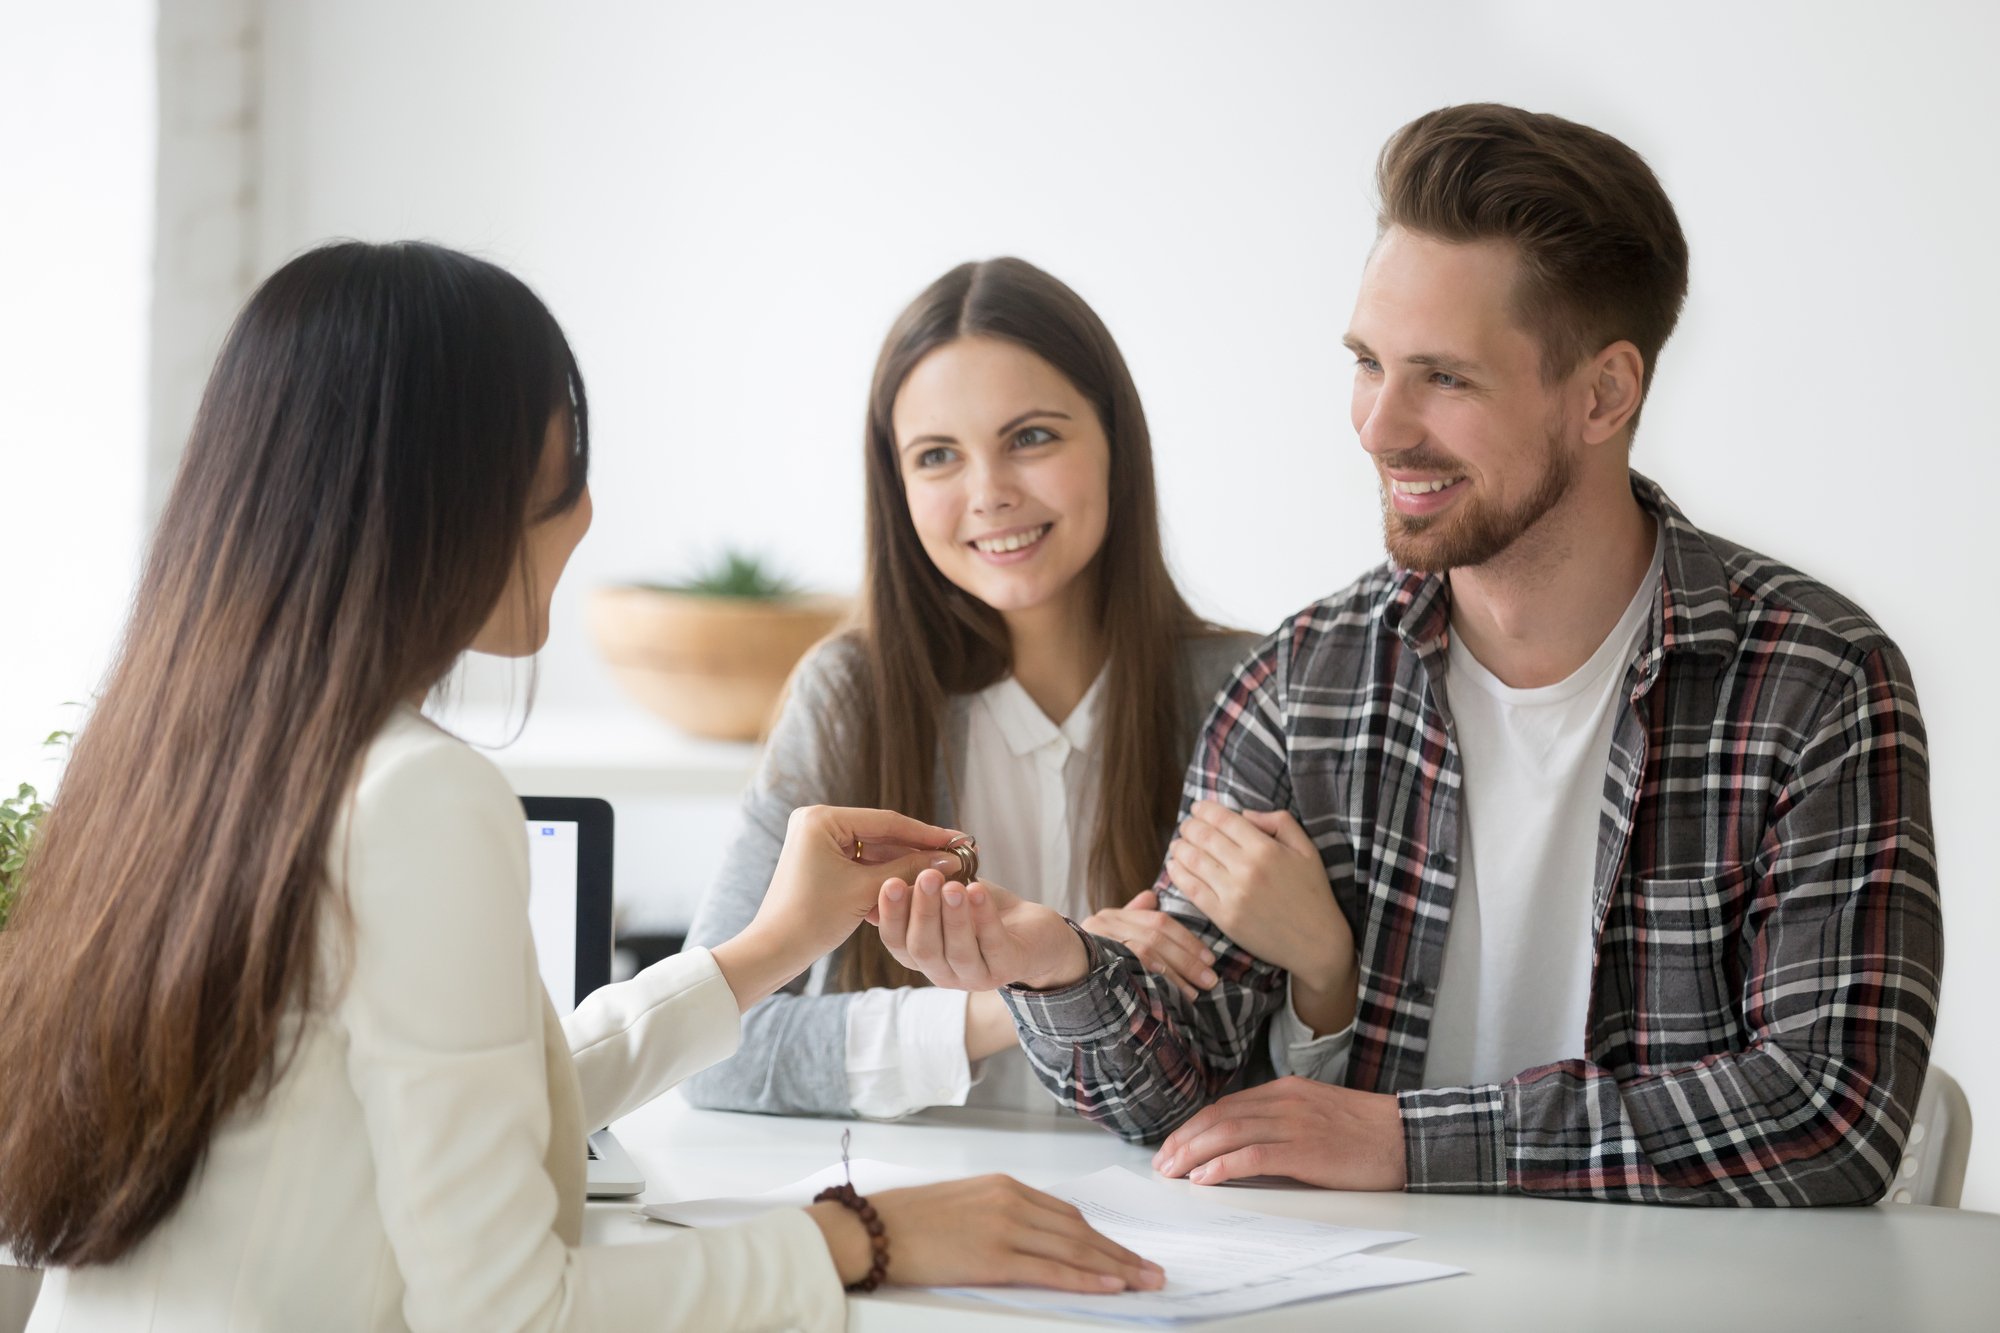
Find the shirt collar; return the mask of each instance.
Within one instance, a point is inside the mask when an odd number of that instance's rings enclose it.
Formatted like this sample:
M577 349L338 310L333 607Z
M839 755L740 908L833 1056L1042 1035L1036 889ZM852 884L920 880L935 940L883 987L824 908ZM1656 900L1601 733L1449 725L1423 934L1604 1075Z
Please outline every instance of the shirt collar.
M1706 535L1693 525L1657 483L1635 471L1629 475L1635 498L1661 525L1664 545L1659 598L1637 666L1649 682L1668 653L1690 653L1727 660L1735 654L1738 640L1726 572ZM1396 569L1396 580L1382 614L1384 625L1422 658L1444 650L1448 643L1449 585L1444 575Z
M1660 606L1653 619L1648 655L1655 657L1668 652L1692 653L1728 661L1736 655L1738 640L1729 576L1708 535L1693 525L1658 484L1636 472L1631 475L1636 498L1659 520L1665 535Z
M1010 752L1017 757L1029 755L1061 738L1073 751L1089 752L1094 745L1098 709L1108 673L1108 666L1101 671L1061 727L1052 721L1011 674L978 693L976 698L987 708Z

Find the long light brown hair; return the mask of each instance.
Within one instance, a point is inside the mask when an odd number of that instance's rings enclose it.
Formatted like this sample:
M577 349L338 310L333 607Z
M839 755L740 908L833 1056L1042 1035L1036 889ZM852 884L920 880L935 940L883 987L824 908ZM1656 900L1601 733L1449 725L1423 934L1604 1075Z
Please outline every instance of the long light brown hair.
M175 1210L223 1118L266 1093L282 1072L297 1019L339 982L321 973L345 917L330 888L335 823L365 750L395 706L434 685L479 631L523 560L527 523L573 506L585 485L588 451L584 390L568 346L546 307L521 283L493 265L433 246L345 244L313 250L277 270L247 303L221 350L146 564L124 642L29 861L0 976L0 1239L28 1264L76 1266L114 1262ZM566 492L537 515L529 507L550 417L558 411L572 423Z
M1003 258L957 266L930 286L897 318L873 373L865 435L867 559L857 630L866 666L851 779L861 801L928 819L935 815L941 725L950 695L979 691L1009 674L1012 660L1009 633L1000 614L947 581L923 550L907 505L892 423L893 403L910 372L928 353L959 339L975 336L1004 340L1035 354L1064 376L1094 408L1110 448L1109 517L1103 544L1088 570L1107 651L1107 677L1097 725L1102 757L1100 806L1088 862L1093 906L1116 906L1152 883L1158 873L1194 737L1187 735L1183 639L1216 630L1191 611L1173 582L1162 549L1149 430L1136 387L1113 338L1093 310L1064 283L1020 259ZM844 948L836 978L843 989L924 984L922 977L896 964L873 931L859 931Z

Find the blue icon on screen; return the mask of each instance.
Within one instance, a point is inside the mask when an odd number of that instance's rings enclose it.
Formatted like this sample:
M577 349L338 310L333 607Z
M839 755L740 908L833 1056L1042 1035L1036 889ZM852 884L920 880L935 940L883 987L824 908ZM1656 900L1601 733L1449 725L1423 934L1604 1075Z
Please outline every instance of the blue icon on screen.
M545 837L552 837L555 833L555 829L551 827L543 827L540 834Z

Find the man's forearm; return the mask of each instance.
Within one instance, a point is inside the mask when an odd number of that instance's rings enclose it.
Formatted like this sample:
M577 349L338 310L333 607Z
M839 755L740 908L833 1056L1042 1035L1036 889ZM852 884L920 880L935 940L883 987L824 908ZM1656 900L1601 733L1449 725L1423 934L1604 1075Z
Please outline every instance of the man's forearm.
M1093 937L1083 942L1090 965L1086 974L1070 987L1048 992L1010 988L1003 993L1037 1077L1062 1104L1133 1142L1155 1142L1217 1096L1233 1087L1257 1046L1266 1019L1284 1000L1284 974L1240 953L1218 952L1218 984L1191 1004L1169 979L1148 973L1125 946ZM1221 941L1205 920L1197 932Z
M1060 925L1050 924L1048 942L1041 952L1043 966L1033 973L1022 977L1014 984L1021 988L1039 991L1053 991L1067 989L1083 981L1089 972L1092 961L1083 940L1083 931L1065 918L1058 918Z
M1505 1192L1687 1205L1758 1206L1864 1204L1879 1200L1895 1168L1898 1110L1881 1086L1870 1087L1854 1106L1837 1107L1864 1080L1839 1062L1773 1043L1668 1074L1621 1081L1585 1060L1566 1061L1502 1085L1405 1091L1398 1097L1407 1151L1408 1189L1420 1192ZM1922 1083L1916 1042L1895 1052L1903 1087ZM1704 1107L1700 1119L1688 1119L1688 1106Z

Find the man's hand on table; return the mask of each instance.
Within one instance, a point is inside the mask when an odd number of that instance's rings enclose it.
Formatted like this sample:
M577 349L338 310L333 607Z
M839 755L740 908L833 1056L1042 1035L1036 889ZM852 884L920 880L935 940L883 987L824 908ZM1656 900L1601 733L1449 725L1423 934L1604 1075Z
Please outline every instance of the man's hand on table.
M1192 1117L1164 1141L1152 1163L1159 1173L1207 1186L1256 1175L1288 1177L1322 1188L1349 1190L1401 1190L1407 1183L1403 1136L1396 1097L1367 1093L1297 1077L1288 1077L1224 1097Z

